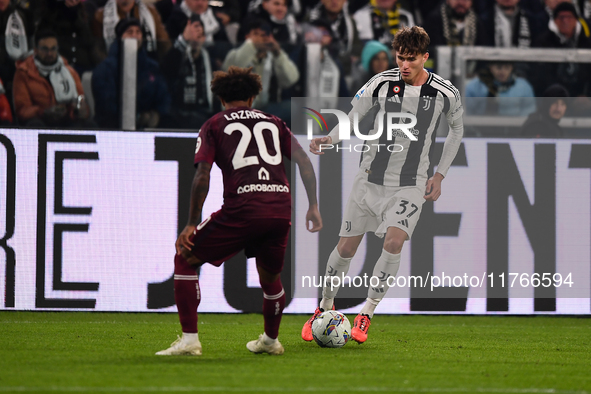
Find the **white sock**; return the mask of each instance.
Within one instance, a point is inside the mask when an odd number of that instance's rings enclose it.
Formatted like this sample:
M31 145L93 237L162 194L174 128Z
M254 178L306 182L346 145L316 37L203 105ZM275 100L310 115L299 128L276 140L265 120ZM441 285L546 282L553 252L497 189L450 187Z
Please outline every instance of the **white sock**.
M380 299L375 299L367 298L365 303L361 311L360 310L360 314L365 314L372 318L375 310L380 301Z
M391 277L395 277L399 268L401 256L400 254L392 254L383 249L381 255L375 265L372 276L379 278L379 282L378 286L368 288L368 297L366 303L362 309L361 314L368 314L372 318L375 310L375 309L379 302L383 299L389 288L388 283L388 279ZM373 279L373 283L375 284L375 279Z
M341 257L336 246L329 256L325 273L325 277L338 276L347 275L352 258L345 258ZM327 283L328 287L323 287L323 297L320 303L320 308L325 311L333 309L334 299L341 285L331 287L330 279Z
M199 341L198 334L199 333L184 333L183 331L182 340L183 342L189 344L191 344Z
M262 339L264 344L267 345L271 345L277 341L277 339L270 338L265 332Z

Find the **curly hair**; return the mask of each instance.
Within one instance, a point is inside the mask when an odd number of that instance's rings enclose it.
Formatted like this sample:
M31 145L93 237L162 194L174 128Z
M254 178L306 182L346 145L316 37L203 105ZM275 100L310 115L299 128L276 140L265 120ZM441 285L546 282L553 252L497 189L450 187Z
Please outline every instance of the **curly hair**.
M414 26L412 27L403 27L396 33L392 42L392 47L396 52L408 54L423 54L427 53L430 42L430 38L424 29L419 26Z
M217 71L213 74L213 78L211 82L211 89L213 93L225 102L245 101L258 95L262 89L261 76L252 72L252 67L248 68L242 68L231 65L227 72Z

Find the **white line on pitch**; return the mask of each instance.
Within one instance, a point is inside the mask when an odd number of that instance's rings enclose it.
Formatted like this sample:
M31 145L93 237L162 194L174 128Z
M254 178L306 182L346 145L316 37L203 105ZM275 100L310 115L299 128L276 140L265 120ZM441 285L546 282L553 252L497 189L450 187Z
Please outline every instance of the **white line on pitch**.
M185 387L159 387L155 386L147 387L63 387L59 386L39 387L15 386L11 387L0 387L0 392L37 392L41 391L64 392L187 392L191 391L202 392L208 392L212 391L219 392L319 392L342 391L342 389L323 387L310 387L296 388L274 387L196 387L189 386ZM521 394L591 394L587 391L573 390L564 390L537 388L489 388L439 388L385 387L356 387L352 388L348 388L347 391L358 392L396 392L419 393L452 393L456 392L467 393Z

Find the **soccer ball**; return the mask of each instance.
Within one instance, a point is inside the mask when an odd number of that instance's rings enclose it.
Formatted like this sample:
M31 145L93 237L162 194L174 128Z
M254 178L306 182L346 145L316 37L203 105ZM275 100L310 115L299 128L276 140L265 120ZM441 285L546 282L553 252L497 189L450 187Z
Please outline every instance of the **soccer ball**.
M312 332L314 340L322 347L338 348L344 346L349 340L351 336L351 325L347 317L343 314L337 311L332 310L321 313L312 323Z

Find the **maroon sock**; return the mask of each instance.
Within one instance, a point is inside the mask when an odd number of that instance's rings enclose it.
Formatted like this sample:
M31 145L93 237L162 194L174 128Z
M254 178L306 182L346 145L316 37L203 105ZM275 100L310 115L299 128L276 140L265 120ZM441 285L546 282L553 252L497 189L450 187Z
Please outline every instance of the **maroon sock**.
M264 294L263 306L264 326L264 330L268 337L275 339L277 338L283 310L285 305L285 293L280 279L279 277L276 281L270 284L261 284Z
M182 256L177 254L175 258L174 283L175 300L177 305L179 317L183 333L197 333L197 308L200 302L200 291L198 277L195 267L190 265Z

